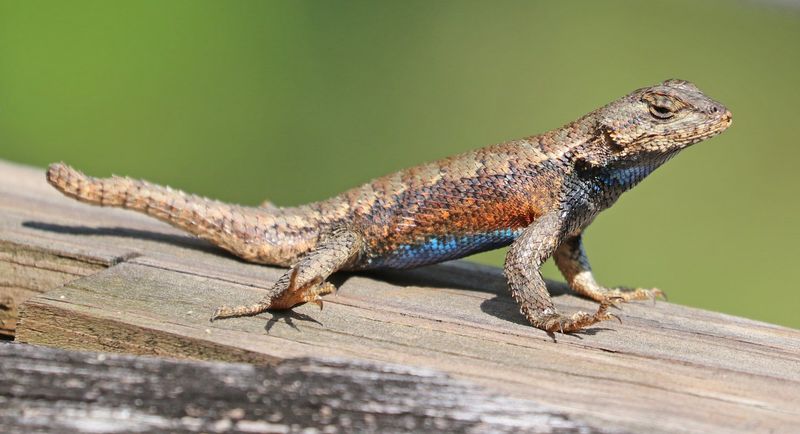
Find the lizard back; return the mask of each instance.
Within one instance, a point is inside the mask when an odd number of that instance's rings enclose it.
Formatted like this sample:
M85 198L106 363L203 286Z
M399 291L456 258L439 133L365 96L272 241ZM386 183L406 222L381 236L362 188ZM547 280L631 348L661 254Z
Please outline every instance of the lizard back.
M482 148L441 160L407 169L379 178L331 199L330 203L347 204L350 224L363 233L365 240L364 252L352 268L361 269L390 268L408 268L458 258L508 245L539 216L558 203L561 177L556 174L562 171L561 152L552 151L542 144L541 135Z

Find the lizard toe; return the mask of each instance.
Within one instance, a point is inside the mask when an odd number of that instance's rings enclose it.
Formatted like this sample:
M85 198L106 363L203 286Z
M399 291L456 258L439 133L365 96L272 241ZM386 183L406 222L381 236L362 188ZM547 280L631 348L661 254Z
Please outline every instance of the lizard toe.
M256 315L265 311L270 308L269 304L259 302L251 305L242 305L234 307L224 306L224 305L217 308L211 316L210 321L212 322L218 319L233 318L233 317L250 316Z
M621 287L612 289L607 292L608 296L620 297L624 299L624 301L641 300L653 300L654 304L658 297L666 301L668 296L661 290L656 288L629 288Z

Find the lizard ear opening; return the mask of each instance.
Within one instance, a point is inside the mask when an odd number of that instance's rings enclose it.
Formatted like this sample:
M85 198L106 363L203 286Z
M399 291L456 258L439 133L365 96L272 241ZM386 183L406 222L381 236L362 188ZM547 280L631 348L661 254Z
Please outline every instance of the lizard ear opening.
M592 134L594 138L587 152L586 152L574 162L577 170L582 171L591 170L597 168L604 167L612 157L612 153L617 150L624 148L624 145L620 144L614 136L613 132L607 125L599 124Z
M638 120L624 119L604 118L600 119L594 131L594 137L601 141L603 146L612 152L624 150L637 141L643 134L636 128L635 124Z

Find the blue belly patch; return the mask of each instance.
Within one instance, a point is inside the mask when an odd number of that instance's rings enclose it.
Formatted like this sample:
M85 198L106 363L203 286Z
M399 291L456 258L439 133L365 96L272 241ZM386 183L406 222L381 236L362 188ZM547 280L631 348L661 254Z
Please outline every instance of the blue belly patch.
M384 252L380 255L367 258L365 268L371 269L378 268L410 268L459 258L473 254L506 246L510 244L521 234L524 229L501 229L483 233L460 235L444 235L432 236L419 243L411 244L400 244L390 251Z

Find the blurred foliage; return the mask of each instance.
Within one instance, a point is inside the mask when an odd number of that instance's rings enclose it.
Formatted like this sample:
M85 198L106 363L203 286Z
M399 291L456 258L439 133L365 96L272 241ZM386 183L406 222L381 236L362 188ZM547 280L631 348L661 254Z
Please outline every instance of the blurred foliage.
M468 149L552 129L634 89L672 77L688 79L732 109L735 125L722 136L694 147L666 165L600 217L587 233L588 249L600 281L610 284L659 286L676 302L799 327L800 287L791 271L798 261L798 147L797 135L800 14L796 9L766 8L756 3L725 1L621 2L529 2L405 1L401 2L203 1L0 1L0 158L41 166L62 159L94 175L125 174L230 201L255 204L266 198L283 205L322 199L387 172ZM501 265L503 250L476 256L475 260ZM545 270L548 277L561 278L550 264Z

